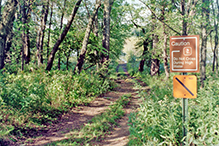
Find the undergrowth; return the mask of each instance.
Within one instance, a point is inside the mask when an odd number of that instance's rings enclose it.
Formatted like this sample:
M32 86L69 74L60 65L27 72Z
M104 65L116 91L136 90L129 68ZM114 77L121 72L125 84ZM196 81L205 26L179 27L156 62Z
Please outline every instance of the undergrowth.
M214 75L209 75L205 83L205 88L200 89L198 86L198 95L196 99L189 99L188 111L189 109L188 125L187 129L188 129L187 137L182 137L182 99L177 99L172 96L173 88L172 90L172 86L173 73L168 81L164 80L165 76L164 75L152 77L149 75L142 74L138 74L146 84L150 85L150 89L149 93L145 92L138 93L143 97L144 101L139 108L137 113L131 114L129 118L130 126L130 138L129 145L134 146L145 145L176 145L180 146L183 142L183 139L186 138L188 145L219 145L219 106L219 100L218 96L219 90L218 91L219 79Z
M113 82L108 79L110 78L102 78L96 73L87 73L83 71L79 74L74 75L69 71L51 71L46 73L44 70L40 69L32 72L26 71L21 71L15 74L10 74L6 72L0 75L0 138L9 135L15 135L20 138L25 137L29 137L23 133L28 131L33 128L37 131L44 128L46 123L55 121L58 119L59 115L68 110L72 107L82 104L87 104L91 101L97 96L113 88Z

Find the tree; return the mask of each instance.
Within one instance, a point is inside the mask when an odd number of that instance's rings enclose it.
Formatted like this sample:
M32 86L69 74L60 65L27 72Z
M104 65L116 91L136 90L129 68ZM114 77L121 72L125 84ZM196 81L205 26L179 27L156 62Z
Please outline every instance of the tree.
M209 19L210 21L209 16L210 10L209 8L210 4L208 0L202 0L202 6L203 4L202 11L202 19L203 21L201 25L201 31L202 29L201 34L202 38L201 49L201 86L204 87L204 81L206 78L206 68L207 52L207 39L208 35L212 32L210 31L209 30Z
M163 59L165 72L166 76L166 79L170 78L169 77L168 61L167 48L167 37L166 26L164 22L165 22L165 9L167 6L167 4L165 0L163 0L162 3L163 3L162 14L161 19L163 23L162 22L163 26L163 34L164 38L163 49Z
M215 69L216 66L216 72L218 75L218 29L219 13L219 5L218 0L216 0L216 9L214 6L213 2L211 3L212 7L213 15L214 22L215 36L215 42L213 52L213 57L212 70L214 73ZM216 13L217 11L217 15Z
M102 65L103 63L108 61L109 59L109 55L110 39L110 16L111 8L114 2L114 0L104 0L104 13L103 18L104 16L103 21L103 36L102 45L104 49L105 47L105 53L102 53L101 55L102 59L101 61Z
M157 74L159 74L160 63L159 56L159 54L157 57L157 51L155 50L158 50L158 45L159 39L157 34L153 34L152 37L153 40L152 45L153 50L152 54L151 65L150 73L152 77L153 76Z
M161 2L151 0L150 2L150 6L146 3L141 0L140 0L151 12L151 30L153 43L152 44L151 68L150 72L152 77L153 75L159 74L160 62L162 60L158 59L160 58L159 43L159 37L161 37L160 34L157 33L158 28L159 30L159 25L157 25L160 21L163 25L163 37L164 39L163 44L164 48L162 49L163 53L163 59L166 76L167 79L169 76L168 66L167 61L167 38L166 29L166 25L171 29L175 31L173 28L168 25L167 24L165 21L165 11L167 4L166 5L164 1L159 1ZM161 9L161 15L160 17L154 12L158 11L158 14ZM159 4L161 8L157 7L158 3Z
M21 54L22 58L22 63L21 68L23 71L24 67L24 60L26 65L27 64L30 62L30 46L29 31L29 27L30 27L28 23L29 23L31 15L30 13L32 10L32 3L34 2L29 1L21 0L23 1L19 1L19 5L20 9L22 26L22 51L21 49L22 55Z
M140 41L138 44L138 46L142 46L143 44L143 51L139 65L139 72L143 72L144 70L145 58L146 54L150 53L149 52L148 49L149 51L148 47L151 42L150 36L151 35L146 33L149 33L145 31L147 30L141 26L137 25L132 19L132 22L136 28L141 28L141 30L144 36L143 37L143 41Z
M91 30L93 23L95 19L96 14L98 10L101 5L101 1L99 0L97 0L96 3L96 5L92 15L90 16L88 25L87 26L84 38L82 45L82 48L77 62L74 72L78 72L79 73L81 72L84 61L85 55L87 50L87 46Z
M50 49L49 50L50 46L50 42L51 30L52 24L53 10L53 2L52 2L50 10L50 15L49 26L48 33L47 46L47 61L49 57L49 53Z
M151 65L150 72L151 76L153 76L159 74L160 68L160 59L159 59L160 57L158 51L159 47L158 49L159 37L157 33L156 33L155 29L157 29L157 24L156 26L157 21L155 16L152 13L152 21L151 19L152 23L152 33L153 31L152 38L152 46ZM154 7L153 9L155 9Z
M39 30L38 35L37 46L36 44L37 48L37 53L38 61L38 65L39 67L42 63L43 65L43 53L44 37L45 31L47 19L48 15L49 7L50 0L47 0L44 4L43 2L42 11L41 22L41 26Z
M144 40L143 43L143 48L142 59L140 61L139 65L139 69L137 69L141 72L143 72L144 68L145 60L145 55L149 53L149 50L148 52L149 49L148 48L150 41L151 43L150 38L148 38Z
M5 49L6 45L6 42L8 34L12 33L12 30L13 22L15 18L16 8L17 4L17 0L8 0L5 5L4 8L2 15L0 19L1 19L0 22L0 68L1 70L4 66L5 55L6 47Z
M61 20L60 29L61 31L63 27L63 23L65 12L66 4L66 0L64 0L64 5L61 11ZM61 61L61 53L59 48L58 57L58 68L60 71Z
M72 23L74 19L80 5L82 0L78 0L76 3L71 15L67 24L65 28L59 37L52 50L49 56L49 58L47 64L46 70L51 70L55 56L55 55L59 48L60 43L61 44L69 30Z

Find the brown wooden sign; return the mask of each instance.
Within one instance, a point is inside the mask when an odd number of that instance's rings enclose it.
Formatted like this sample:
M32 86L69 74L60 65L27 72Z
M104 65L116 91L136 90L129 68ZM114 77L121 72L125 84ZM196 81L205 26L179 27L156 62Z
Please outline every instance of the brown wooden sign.
M170 71L173 72L199 72L199 36L197 35L194 35L190 36L171 36L170 39Z

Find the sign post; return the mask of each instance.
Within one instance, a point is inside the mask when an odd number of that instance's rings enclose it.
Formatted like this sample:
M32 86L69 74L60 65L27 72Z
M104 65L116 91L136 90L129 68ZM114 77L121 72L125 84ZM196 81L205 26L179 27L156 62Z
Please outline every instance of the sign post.
M177 76L179 77L174 76L173 82L174 86L173 89L174 91L173 96L176 98L183 98L182 101L182 111L183 119L182 117L183 123L183 137L186 137L187 133L188 109L188 98L196 98L197 90L197 78L195 77L191 77L187 76L187 72L199 72L199 37L198 35L195 35L191 36L171 36L170 39L170 72L183 72L183 76ZM188 140L184 139L184 141L183 145ZM189 87L187 86L192 86L195 88Z
M188 98L192 98L193 99L197 97L197 77L193 75L175 75L173 78L173 96L176 98L183 98L182 100L182 104L183 126L183 136L184 138L187 134L187 127L186 127L188 123L187 124L188 118ZM186 140L185 138L184 143Z
M186 137L187 136L187 132L188 118L188 98L183 98L182 100L183 104L182 102L182 108L183 120L182 118L183 122L183 137ZM184 139L184 142L188 141L186 140L188 139ZM184 146L184 143L183 144Z

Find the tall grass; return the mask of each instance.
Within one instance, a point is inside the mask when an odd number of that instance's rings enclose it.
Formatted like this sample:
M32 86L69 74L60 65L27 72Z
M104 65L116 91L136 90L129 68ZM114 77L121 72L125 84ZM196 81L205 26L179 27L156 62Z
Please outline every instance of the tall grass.
M21 71L16 74L10 74L6 72L0 75L0 137L1 137L10 133L13 134L17 133L18 128L21 131L29 128L36 127L42 127L42 125L50 121L56 120L58 117L58 115L72 107L81 104L86 104L93 100L96 96L105 92L108 90L113 88L113 82L107 78L103 79L98 74L94 73L87 73L83 70L80 75L74 75L69 71L52 71L47 73L40 69L30 73Z
M164 74L159 77L151 77L148 75L141 74L141 78L151 87L149 93L144 92L140 93L144 100L137 113L132 114L129 119L131 123L130 132L131 133L129 145L182 145L184 137L182 135L182 99L175 99L172 95L172 83L173 73L169 81L164 81ZM219 106L218 108L219 100L218 95L219 91L218 86L219 82L218 78L209 75L205 83L205 88L200 89L198 86L198 97L195 99L189 99L189 105L188 107L189 111L188 124L187 143L190 145L215 145L219 144Z

